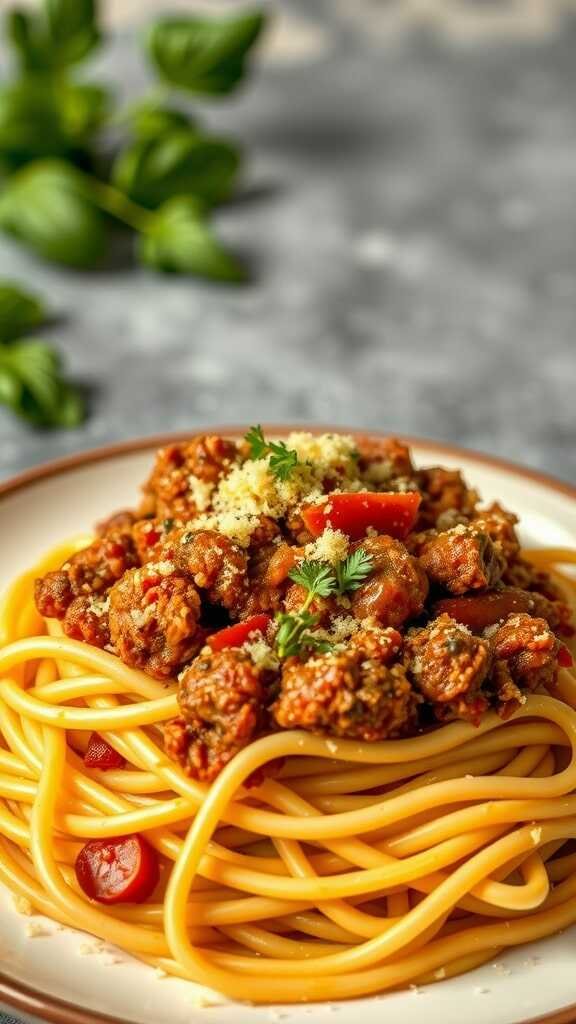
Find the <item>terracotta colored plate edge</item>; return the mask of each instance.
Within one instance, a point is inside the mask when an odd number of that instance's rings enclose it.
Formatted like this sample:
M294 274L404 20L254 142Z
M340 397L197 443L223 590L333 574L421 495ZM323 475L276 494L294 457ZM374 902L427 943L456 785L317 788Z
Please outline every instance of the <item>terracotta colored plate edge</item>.
M43 480L73 471L80 467L112 458L167 445L193 436L201 431L196 428L190 431L173 434L151 436L104 446L55 460L28 470L0 484L0 497L10 495ZM123 1020L91 1010L84 1010L54 996L50 996L20 984L16 984L0 973L0 1000L12 1008L38 1017L53 1024L127 1024ZM567 495L576 501L576 487L537 470L524 468L514 462L452 445L404 435L404 439L409 445L455 457L462 456L477 463L511 473ZM264 425L264 430L277 436L285 435L291 430L309 430L314 433L323 432L361 434L379 437L390 436L389 433L370 429L364 431L340 426ZM576 1003L569 1007L539 1017L526 1020L523 1024L576 1024ZM231 436L243 436L246 428L225 425L210 427L211 432Z

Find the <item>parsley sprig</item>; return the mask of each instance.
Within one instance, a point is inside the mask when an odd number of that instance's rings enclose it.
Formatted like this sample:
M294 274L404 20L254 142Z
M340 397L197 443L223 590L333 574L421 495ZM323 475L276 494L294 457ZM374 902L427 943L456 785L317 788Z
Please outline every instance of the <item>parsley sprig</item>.
M324 639L315 635L312 628L318 624L319 618L318 614L311 614L308 609L317 596L324 597L328 596L333 592L334 584L331 567L327 564L313 559L303 563L289 574L291 579L303 586L307 590L307 595L301 608L295 613L279 613L276 618L279 628L276 637L276 649L279 657L284 658L308 651L327 652L332 646Z
M331 650L332 646L322 635L314 634L313 627L319 623L319 616L308 611L315 597L327 597L335 594L340 595L358 588L373 569L373 559L363 548L358 549L334 567L327 563L319 560L305 560L289 573L289 578L306 589L307 595L301 608L295 613L280 613L275 617L279 627L276 636L276 649L279 657L284 658L310 651L325 653Z
M359 588L366 578L371 572L374 566L373 559L364 549L360 547L351 554L342 562L335 567L335 576L337 584L337 592L341 595L348 591L353 591Z
M261 426L257 425L250 428L244 438L250 446L250 458L255 461L269 457L269 469L281 481L287 480L298 463L298 456L296 451L288 448L284 441L268 442L265 438Z
M328 563L317 560L302 561L297 567L290 572L290 578L304 587L315 596L329 596L333 594L341 595L358 588L373 569L373 558L362 548L358 548L344 560L333 567Z
M279 625L275 643L278 656L282 659L300 654L306 651L324 653L332 650L332 645L322 637L314 633L313 629L318 623L320 616L301 610L297 614L277 613L276 620Z

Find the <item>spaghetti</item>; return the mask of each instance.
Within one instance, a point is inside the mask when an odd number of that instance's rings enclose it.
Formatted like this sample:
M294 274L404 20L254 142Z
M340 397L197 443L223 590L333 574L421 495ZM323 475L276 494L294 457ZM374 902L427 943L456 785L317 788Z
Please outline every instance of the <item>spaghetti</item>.
M489 710L477 722L453 720L413 736L372 741L287 729L260 736L239 750L210 783L195 779L165 753L162 730L177 712L177 685L126 665L115 653L69 638L55 619L44 619L34 607L33 579L55 569L87 545L84 537L55 549L7 590L0 615L0 881L42 914L113 943L169 973L215 989L231 998L261 1003L343 999L451 977L496 957L501 950L547 936L576 922L576 741L576 676L562 667L550 692L536 687L506 720ZM131 835L144 835L158 857L161 879L146 902L105 906L87 898L73 868L86 841ZM574 584L564 567L576 564L573 551L545 549L523 553L526 561L551 574L570 608L575 607ZM87 768L84 757L93 730L126 762L122 768ZM255 787L249 781L272 762L283 766Z

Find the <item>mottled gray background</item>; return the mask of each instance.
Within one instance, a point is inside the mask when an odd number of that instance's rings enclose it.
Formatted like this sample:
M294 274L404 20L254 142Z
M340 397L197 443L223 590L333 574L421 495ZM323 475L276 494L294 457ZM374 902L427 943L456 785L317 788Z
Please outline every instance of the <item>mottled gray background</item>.
M78 274L40 264L7 241L0 242L0 276L15 276L42 291L62 320L49 333L66 355L72 374L89 392L90 416L76 431L33 433L0 410L0 475L5 476L49 458L126 437L224 422L284 421L323 422L379 428L457 442L515 459L572 480L576 477L575 347L576 319L576 5L566 0L438 3L437 18L415 3L401 6L381 0L284 0L281 17L263 52L260 72L238 100L204 106L209 121L246 141L250 156L243 199L219 214L221 234L245 253L254 273L254 284L237 289L160 276L121 264L102 273ZM146 4L117 2L114 43L94 66L137 97L147 76L133 43L133 24L144 17Z

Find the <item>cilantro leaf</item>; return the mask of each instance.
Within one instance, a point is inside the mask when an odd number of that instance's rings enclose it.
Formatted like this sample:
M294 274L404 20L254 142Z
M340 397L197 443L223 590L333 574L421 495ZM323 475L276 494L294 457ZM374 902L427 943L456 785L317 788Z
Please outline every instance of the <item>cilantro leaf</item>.
M63 379L59 356L48 344L38 340L27 340L0 347L0 401L12 408L14 412L35 426L74 427L83 419L84 413L83 403L78 392Z
M340 594L358 589L362 584L368 575L372 572L374 565L373 559L364 549L360 547L346 558L345 560L337 565L335 569L338 593Z
M305 588L307 592L313 596L328 597L337 589L337 584L333 569L328 563L317 560L308 560L301 563L289 573L289 578Z

